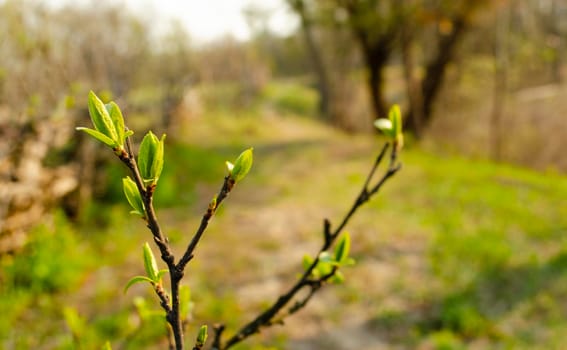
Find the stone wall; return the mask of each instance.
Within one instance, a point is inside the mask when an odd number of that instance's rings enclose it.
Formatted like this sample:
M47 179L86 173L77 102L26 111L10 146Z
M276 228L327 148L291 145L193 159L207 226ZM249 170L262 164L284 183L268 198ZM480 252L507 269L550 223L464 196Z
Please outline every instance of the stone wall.
M78 176L81 165L75 161L57 165L46 165L46 160L52 151L62 147L68 143L74 132L74 119L67 114L36 120L27 120L15 118L5 111L0 113L0 255L15 251L23 246L26 242L29 229L41 222L45 214L62 200L62 198L78 188Z

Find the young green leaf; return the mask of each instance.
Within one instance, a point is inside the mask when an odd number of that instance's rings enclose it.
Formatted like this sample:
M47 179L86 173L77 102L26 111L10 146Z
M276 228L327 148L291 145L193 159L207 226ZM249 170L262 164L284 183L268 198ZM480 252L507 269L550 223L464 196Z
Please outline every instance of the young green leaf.
M332 272L333 268L337 265L335 261L333 256L327 252L325 251L326 252L322 252L319 256L319 261L316 266L314 273L315 277L321 277L327 275Z
M400 149L403 145L403 132L402 119L401 112L399 106L395 103L390 109L388 113L388 119L383 118L377 119L374 123L375 127L382 131L385 135L393 140L397 148Z
M341 266L352 266L356 264L356 260L351 257L347 257L341 264Z
M138 165L141 175L144 180L150 178L151 166L153 159L153 154L155 153L157 138L150 130L144 137L140 145L138 155Z
M253 162L253 148L249 148L242 152L235 161L232 166L232 170L229 162L227 164L231 178L236 182L238 182L244 178L250 170L252 166Z
M339 284L343 283L345 279L344 276L341 271L337 270L332 277L331 276L330 282L335 284Z
M389 112L389 118L392 123L392 131L395 144L399 150L403 145L403 131L402 118L400 109L398 105L393 105Z
M334 260L330 253L329 254L326 250L319 255L319 262L324 263L330 263L334 262Z
M303 258L302 261L303 268L306 270L311 266L313 262L313 258L310 256L306 254Z
M124 289L124 293L126 293L131 286L138 283L147 282L151 284L152 285L154 285L154 282L149 278L145 276L136 276L132 278L128 281L128 282Z
M123 116L118 106L115 102L111 102L107 104L106 103L105 108L109 115L111 120L117 136L116 141L120 146L124 146L125 136L125 129Z
M95 138L97 140L112 148L114 148L116 143L111 139L102 133L96 130L83 127L77 127L76 130L83 131Z
M134 210L130 213L141 215L139 216L145 217L145 213L143 201L137 187L135 182L129 177L125 177L127 178L123 178L123 189L128 202Z
M393 138L394 136L393 130L393 126L391 120L383 118L382 118L375 120L374 124L376 128L383 132L386 136Z
M150 247L148 243L146 242L143 247L143 251L144 265L146 273L148 278L155 283L159 283L160 278L156 260Z
M317 272L313 275L318 278L321 277L325 276L331 273L333 269L333 264L332 264L328 262L319 262L316 267L314 271L315 273L315 271Z
M125 139L134 133L131 131L125 131L123 116L118 106L113 102L105 105L96 95L96 94L90 90L88 100L88 108L91 119L95 129L91 129L82 127L75 128L78 130L84 131L113 149L119 155L124 153L124 143Z
M335 248L335 255L334 259L337 263L342 264L347 258L349 253L350 247L350 236L348 232L344 232L346 233L343 235Z
M388 118L391 122L392 124L392 128L394 135L398 135L402 131L401 112L399 106L396 104L390 108Z
M144 137L140 146L138 157L138 163L141 176L146 182L156 184L163 169L164 157L164 147L165 133L162 137L160 141L150 130Z
M208 335L208 330L207 325L202 325L200 328L196 341L196 345L199 347L202 347L205 343L207 339Z
M107 341L104 345L102 349L103 350L112 350L112 349L111 345L109 341Z
M157 280L160 281L163 276L169 272L169 270L165 269L161 269L160 271L159 269L157 276Z
M114 124L104 104L96 95L93 91L89 91L88 104L89 113L95 129L108 137L116 142L118 137L116 131Z
M151 169L153 177L153 183L156 184L160 177L163 169L164 161L164 143L166 135L162 133L162 136L157 145L157 147L156 151L152 165L152 169Z

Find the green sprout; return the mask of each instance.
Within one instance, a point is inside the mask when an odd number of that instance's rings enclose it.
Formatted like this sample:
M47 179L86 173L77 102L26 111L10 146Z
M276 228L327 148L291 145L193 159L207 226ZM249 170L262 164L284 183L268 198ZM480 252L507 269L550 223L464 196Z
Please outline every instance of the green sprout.
M249 148L242 152L235 161L234 164L227 161L226 164L229 171L229 176L233 179L235 183L240 181L247 175L251 168L253 163L253 148Z
M331 274L330 282L338 284L342 283L344 281L344 277L339 268L342 267L351 266L355 264L355 260L349 256L350 250L350 235L346 231L337 244L333 255L324 250L320 255L317 264L311 273L312 277L316 279L320 279ZM313 264L314 260L311 256L305 255L303 259L303 268L306 270Z
M112 148L116 154L120 155L125 153L124 145L125 139L133 134L133 131L125 131L124 120L121 111L117 104L113 102L105 104L99 99L93 91L90 91L88 99L88 108L90 117L95 129L83 127L78 127L75 129L83 131L90 135L99 141Z
M136 276L129 280L124 290L125 293L132 285L143 282L147 282L154 286L160 286L161 284L162 276L169 271L165 269L161 270L158 270L157 263L152 251L148 243L146 242L143 247L143 255L145 271L147 276Z
M200 348L204 345L207 339L208 335L208 329L207 325L202 325L200 328L196 341L196 346Z
M375 127L381 131L387 136L391 138L397 150L402 149L404 141L402 126L402 119L401 112L399 106L396 104L390 108L388 115L388 119L384 118L377 119L374 123Z
M138 164L141 175L146 185L156 185L162 171L164 162L164 141L166 136L164 133L159 140L150 130L144 137L140 145L138 157Z
M129 177L125 177L123 180L123 190L127 199L128 203L130 204L133 209L130 213L140 215L141 217L145 217L145 210L142 198L135 182Z

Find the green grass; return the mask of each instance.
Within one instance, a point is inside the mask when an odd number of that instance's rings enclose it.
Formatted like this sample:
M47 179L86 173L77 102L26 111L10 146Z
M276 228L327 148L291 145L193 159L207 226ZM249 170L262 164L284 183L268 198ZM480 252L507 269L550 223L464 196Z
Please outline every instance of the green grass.
M317 91L313 88L309 88L293 82L271 82L263 89L263 98L267 101L280 113L285 113L303 116L316 117L319 99Z
M542 338L551 319L541 315L530 322L530 328L517 329L511 325L518 321L518 309L535 303L542 294L546 296L551 309L564 307L560 304L567 292L564 276L567 229L567 183L565 177L554 174L539 173L515 167L459 158L447 158L411 150L404 155L406 167L395 188L389 187L387 197L395 197L379 206L403 226L407 225L404 215L419 223L427 244L428 285L425 289L421 314L403 314L403 318L419 317L419 321L412 325L419 333L419 337L439 331L449 332L461 342L489 341L483 348L496 348L502 345L527 348L544 343L551 348L559 344ZM552 323L560 329L567 330L567 319L556 316ZM448 334L442 332L444 340Z
M412 147L402 153L403 170L385 186L383 192L357 215L348 228L353 238L352 249L358 265L345 270L346 285L328 287L304 310L286 323L250 340L238 349L296 348L300 346L331 349L349 348L347 339L358 338L356 348L379 342L389 347L446 349L559 348L567 328L565 313L567 290L567 177L556 174L537 172L491 162L435 155ZM201 323L227 322L228 334L278 296L300 270L301 257L320 245L322 219L327 216L335 224L351 204L381 144L374 136L348 136L315 122L290 116L265 118L257 111L235 119L229 112L218 111L195 122L183 143L166 145L166 165L155 196L159 215L176 252L180 252L193 233L207 203L220 185L225 172L224 160L232 160L246 147L255 146L255 164L249 176L235 189L212 222L186 275L195 305L187 339L191 339ZM108 169L109 185L105 204L93 203L77 228L57 214L54 226L38 226L33 241L19 256L2 258L0 280L0 349L35 349L100 348L107 339L117 348L164 348L165 325L149 311L159 308L155 298L144 285L135 286L125 295L121 292L128 278L143 273L141 245L151 239L141 220L127 214L119 184L123 172L117 163Z

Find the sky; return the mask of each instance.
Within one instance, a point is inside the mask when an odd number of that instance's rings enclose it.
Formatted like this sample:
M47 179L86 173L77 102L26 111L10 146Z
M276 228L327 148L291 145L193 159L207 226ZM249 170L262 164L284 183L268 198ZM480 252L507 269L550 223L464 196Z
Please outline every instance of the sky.
M250 29L245 17L242 12L246 7L253 6L259 8L264 12L268 14L266 24L273 32L283 34L290 33L297 25L297 20L288 10L284 0L107 0L108 4L123 3L134 11L149 19L156 22L155 27L157 31L166 30L172 18L180 21L187 29L192 39L198 43L203 43L229 35L240 40L250 39ZM46 0L56 6L72 3L89 3L89 0Z

